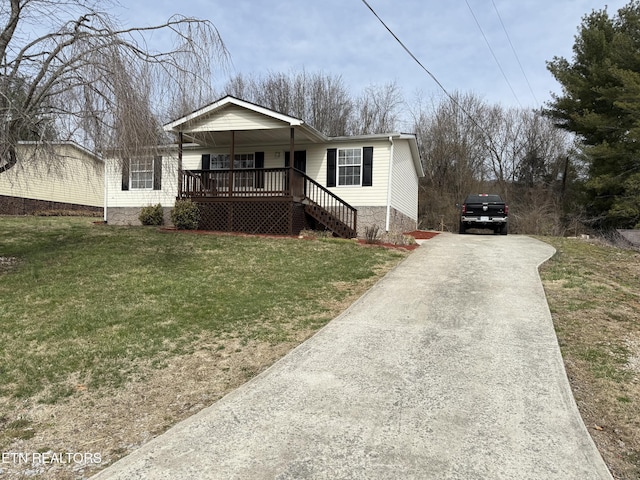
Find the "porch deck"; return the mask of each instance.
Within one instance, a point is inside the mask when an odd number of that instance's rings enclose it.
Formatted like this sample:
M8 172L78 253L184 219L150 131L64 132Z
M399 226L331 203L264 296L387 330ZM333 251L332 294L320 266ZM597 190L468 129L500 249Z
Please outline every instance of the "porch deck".
M299 170L290 167L274 168L213 170L183 170L178 198L189 198L200 206L202 229L290 235L295 235L305 228L324 228L343 238L356 237L357 210Z

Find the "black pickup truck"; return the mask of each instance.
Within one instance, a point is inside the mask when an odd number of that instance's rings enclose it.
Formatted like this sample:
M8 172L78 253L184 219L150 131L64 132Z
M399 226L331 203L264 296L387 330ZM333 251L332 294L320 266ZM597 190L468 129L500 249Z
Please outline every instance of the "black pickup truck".
M507 235L508 229L508 207L498 194L472 194L467 197L461 207L461 212L459 230L459 234L465 234L468 228L492 229L497 234Z

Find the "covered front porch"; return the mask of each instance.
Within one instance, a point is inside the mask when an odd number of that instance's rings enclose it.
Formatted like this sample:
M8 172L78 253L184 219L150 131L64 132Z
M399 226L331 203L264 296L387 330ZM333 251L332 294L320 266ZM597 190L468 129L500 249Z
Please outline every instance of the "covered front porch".
M357 210L299 170L292 167L270 168L231 170L183 170L179 198L188 198L197 203L201 214L201 229L262 234L295 235L304 229L326 229L343 238L355 238L357 229Z
M263 234L295 235L305 228L329 230L337 236L347 238L355 237L357 229L357 210L306 174L305 150L295 150L327 141L323 135L299 120L232 97L226 97L218 102L165 126L165 130L177 133L178 139L178 199L192 199L201 211L201 229ZM196 145L199 152L204 152L198 160L199 168L184 168L185 158L185 145ZM275 162L265 169L265 151L282 150L283 154L279 159L282 166L274 167ZM188 163L192 167L196 159L191 156ZM290 152L294 152L292 162L289 157Z

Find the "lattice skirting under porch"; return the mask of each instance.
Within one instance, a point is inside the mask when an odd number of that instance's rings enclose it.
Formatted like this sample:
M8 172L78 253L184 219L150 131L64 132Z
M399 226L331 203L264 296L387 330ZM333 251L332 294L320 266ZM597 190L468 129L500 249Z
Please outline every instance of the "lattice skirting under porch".
M231 201L219 199L193 199L200 211L201 218L199 228L203 230L238 232L253 234L284 235L296 235L302 230L308 227L303 205L296 203L289 199L280 199L235 199Z

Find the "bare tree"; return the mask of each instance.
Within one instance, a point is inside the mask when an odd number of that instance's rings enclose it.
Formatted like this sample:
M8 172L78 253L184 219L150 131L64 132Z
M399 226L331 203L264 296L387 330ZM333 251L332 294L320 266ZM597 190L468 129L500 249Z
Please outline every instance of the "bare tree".
M452 231L457 224L457 214L456 203L461 201L467 194L477 189L485 177L485 151L481 133L474 119L480 116L486 107L477 97L471 94L454 93L450 98L440 101L434 100L428 105L417 104L417 110L413 111L414 131L417 135L425 176L422 180L419 201L421 221L425 227L436 228L444 226Z
M356 113L353 118L353 124L350 129L351 134L368 134L394 132L398 124L399 110L404 102L403 97L399 88L395 82L379 86L373 85L366 88L364 94L357 100L355 108Z
M158 145L161 133L159 123L170 116L182 114L212 98L210 80L212 60L225 61L227 54L223 41L215 28L209 21L176 16L157 26L127 28L119 26L110 15L100 10L108 2L87 0L8 0L0 8L0 173L17 164L16 146L20 140L31 140L46 143L52 140L73 140L97 151L109 148L121 148L129 156L150 145ZM166 50L148 49L148 35L165 30L173 35L174 43ZM34 36L34 23L46 33Z
M423 107L414 113L415 130L418 136L425 172L420 195L420 215L424 225L433 228L443 225L455 231L459 213L454 205L471 192L489 191L502 194L512 207L512 231L532 233L554 233L562 230L563 204L563 186L569 171L574 171L569 164L571 146L568 136L537 112L518 109L506 109L498 105L489 106L473 95L455 94L428 109Z
M239 75L231 79L226 86L227 93L261 105L266 107L304 120L328 136L337 136L358 134L387 133L396 131L400 107L403 103L402 96L396 84L392 83L380 87L374 86L368 87L356 101L345 87L342 77L320 73L309 73L304 71L292 74L270 73L258 78Z

